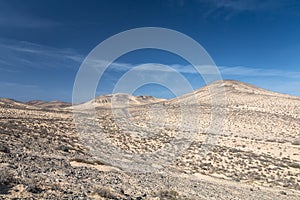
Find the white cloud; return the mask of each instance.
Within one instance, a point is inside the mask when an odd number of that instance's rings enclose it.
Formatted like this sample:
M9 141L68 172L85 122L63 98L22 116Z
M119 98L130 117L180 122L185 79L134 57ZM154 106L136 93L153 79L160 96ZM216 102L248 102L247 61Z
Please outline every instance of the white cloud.
M80 62L82 61L84 57L73 50L69 49L63 49L55 48L47 46L24 41L20 41L5 39L1 38L0 41L0 62L3 67L4 65L6 69L14 68L10 70L15 70L21 68L47 68L52 67L50 68L61 67L71 67L75 64L77 68Z
M221 75L242 76L249 77L273 77L300 78L300 71L293 71L262 68L258 68L242 66L217 66L218 70L220 71ZM189 74L200 74L192 65L187 65L171 64L173 65L168 65L169 69L167 68L158 68L163 72L167 73L168 72L172 72L175 70L180 73ZM118 63L114 62L109 66L111 70L123 72L139 66L140 65L136 65L125 63ZM215 66L202 65L197 67L201 68L202 75L207 75L214 74L214 70ZM151 71L154 69L158 69L157 66L162 65L157 63L143 63L143 65L147 64L145 68L145 66L140 70L147 71ZM109 62L102 61L93 61L94 66L95 68L100 67Z
M230 20L233 17L241 13L246 12L256 13L260 12L273 11L275 15L276 14L281 13L283 10L286 14L287 9L289 14L293 13L291 11L294 10L292 5L296 3L288 0L276 0L278 1L266 0L262 1L258 0L198 0L201 6L203 4L210 7L205 8L207 9L201 12L203 13L202 17L206 19L209 18L221 18L226 20ZM297 8L297 6L294 7L295 8Z
M233 67L223 66L219 66L220 70L223 75L243 76L254 77L277 77L296 78L300 78L300 72L298 71L279 70L273 69L254 68L250 67L240 66Z
M28 42L24 41L19 41L4 39L0 39L0 63L2 66L0 69L2 71L8 71L12 72L19 68L26 67L34 68L65 67L70 67L74 66L79 67L84 58L84 56L71 49L60 49ZM243 66L218 66L218 69L222 75L234 76L257 77L281 77L300 78L300 71L293 71L251 67ZM175 70L180 73L189 74L198 74L198 71L193 66L189 65L172 64L167 66L170 68L160 68L162 72L167 73L173 72ZM138 71L138 65L128 63L114 62L109 67L109 69L119 72L126 72L136 67ZM86 62L95 69L100 69L109 63L108 61L93 59ZM204 65L202 66L198 66L201 70L202 75L214 74L213 66ZM162 64L154 63L141 63L142 64L148 64L142 68L143 71L154 71L151 69L160 69L156 67Z

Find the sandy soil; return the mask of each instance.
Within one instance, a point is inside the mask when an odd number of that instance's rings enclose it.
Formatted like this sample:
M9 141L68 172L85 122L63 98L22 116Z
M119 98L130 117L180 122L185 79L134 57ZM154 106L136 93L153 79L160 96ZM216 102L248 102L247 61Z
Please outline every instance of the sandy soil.
M87 128L89 134L81 135L76 125L70 108L45 109L27 105L7 99L0 99L0 198L8 199L16 198L55 199L178 199L300 199L300 98L274 93L235 81L226 81L212 84L190 94L168 101L156 101L151 98L149 105L144 98L128 108L117 108L111 111L104 98L104 106L96 104L96 125L90 125L89 111L82 109L75 111L82 117L78 118L80 127ZM169 156L155 171L143 173L129 170L130 166L137 165L134 155L153 155L145 163L154 166L161 156ZM216 125L211 122L213 100L226 112L225 119L220 113L214 116L215 121L222 125L223 132L214 132L210 125ZM186 140L185 144L189 144L183 152L177 154L171 151L180 149L180 144L173 141L178 135L182 136L182 141ZM133 156L127 159L110 151L113 147ZM108 152L104 155L95 153L98 145L105 144L103 139L111 144L101 148ZM160 149L168 148L172 149L166 154L160 154ZM225 89L226 105L222 104L221 97ZM204 145L209 146L209 151L203 154ZM183 111L188 113L183 120ZM122 159L127 160L127 164L122 164ZM213 138L213 143L207 140Z

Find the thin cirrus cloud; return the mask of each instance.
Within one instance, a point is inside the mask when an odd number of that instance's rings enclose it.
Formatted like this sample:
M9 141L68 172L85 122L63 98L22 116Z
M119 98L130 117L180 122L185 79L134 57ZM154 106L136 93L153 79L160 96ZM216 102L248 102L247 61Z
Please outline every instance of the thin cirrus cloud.
M62 49L46 46L24 41L19 41L1 38L0 41L0 61L2 70L6 70L15 71L26 68L39 68L37 69L49 68L68 67L77 66L80 61L84 58L75 51L70 49Z
M230 67L220 66L222 67L219 67L222 74L227 75L245 76L256 77L276 77L295 78L300 78L300 72L294 71L280 70L270 69L254 68L242 66Z
M293 71L289 71L270 69L256 68L241 66L217 66L218 69L221 75L241 76L254 77L275 77L296 78L300 78L300 72ZM169 66L169 70L166 68L161 68L161 72L174 72L174 70L181 73L188 74L200 74L192 65L184 65L174 64ZM131 69L135 67L139 68L139 65L135 65L123 63L114 63L109 67L115 71L126 71ZM201 69L201 74L206 75L215 74L214 66L202 65L204 66L198 66L199 69ZM154 63L147 63L147 68L143 67L143 71L152 71L153 68L157 69L160 64ZM98 68L104 62L99 62ZM97 65L94 66L97 67Z
M297 1L293 0L279 0L275 1L271 0L265 0L263 1L259 0L200 0L200 2L203 2L211 5L213 9L225 9L238 12L253 11L251 12L258 11L274 10L278 11L277 8L287 8L291 7L291 5L297 4Z
M4 39L0 39L0 57L1 71L13 72L21 68L35 68L44 69L42 68L74 67L78 68L84 59L84 56L71 49L60 49L28 42L24 41L19 41ZM300 72L294 71L290 71L258 68L242 66L218 66L218 69L222 75L243 76L251 77L255 76L264 77L275 77L300 78ZM162 72L174 72L174 70L181 73L190 74L196 74L200 73L191 65L185 65L174 64L170 65L169 64L170 70L166 68L161 68ZM108 68L116 72L125 72L134 68L138 68L139 65L134 65L129 63L113 62ZM87 61L90 66L96 69L98 69L110 63L107 61L93 59ZM199 66L202 74L213 74L212 66L207 66ZM156 70L159 64L153 63L147 63L146 67L144 66L142 70L147 71L151 71L154 67Z
M141 71L150 72L154 70L152 69L158 70L163 73L174 73L174 70L180 73L189 74L199 74L199 71L191 65L187 65L173 64L167 66L169 67L159 68L161 64L157 63L143 63L135 65L128 63L114 62L110 62L102 60L92 59L94 60L87 60L87 65L91 67L96 70L101 70L102 72L103 67L109 66L109 69L113 71L123 73L130 70L134 68L137 72ZM197 67L200 71L202 75L209 75L217 73L215 69L217 67L217 71L222 75L242 76L257 77L277 77L296 78L300 78L300 72L294 71L289 71L270 69L256 68L243 66L216 66L202 65ZM144 65L140 70L139 65Z
M0 70L2 77L17 72L25 72L29 69L37 69L38 73L33 76L39 76L42 70L49 69L57 70L72 69L77 70L83 61L85 56L71 49L60 49L28 42L24 41L19 41L4 39L0 39ZM243 66L217 66L221 76L227 79L236 79L254 84L275 91L299 96L300 94L298 90L299 86L300 71L291 71L280 69L258 68ZM174 73L180 73L185 74L187 78L192 80L195 75L199 75L199 72L191 65L171 64L166 67L158 67L162 64L154 63L144 63L137 65L129 63L116 62L110 63L106 61L94 59L95 60L87 60L88 65L95 70L100 69L107 65L109 65L104 83L109 88L104 88L104 91L110 91L110 88L116 83L116 79L132 69L141 77L146 73L156 76L159 74L161 78L172 79ZM6 79L1 82L0 90L5 92L6 96L13 96L18 95L14 98L27 99L26 94L30 94L37 97L42 98L47 95L42 91L43 83L32 82L28 80L21 81ZM213 73L212 66L198 66L201 70L201 75L209 75ZM201 87L196 83L195 88ZM67 79L66 82L75 81ZM144 65L141 69L139 65Z
M19 70L21 71L30 68L45 69L74 68L78 68L84 59L84 56L71 49L60 49L23 41L19 41L3 39L0 39L0 71L3 73L11 73ZM228 77L232 76L245 77L273 77L296 78L300 78L300 72L294 71L258 68L242 66L218 66L218 69L221 75ZM168 65L169 68L158 68L158 63L147 63L146 67L144 62L143 63L144 67L140 70L150 72L154 69L160 69L162 73L174 73L174 70L180 73L194 75L192 74L200 74L192 65L182 65L176 64ZM123 73L134 68L138 72L139 65L135 65L128 63L114 62L109 65L109 70L116 72ZM90 66L96 69L98 69L110 63L106 61L93 59L87 61ZM211 66L199 66L202 75L214 74Z
M235 16L245 12L252 13L262 13L271 12L272 16L277 15L283 12L294 15L298 13L297 8L299 5L299 1L289 0L279 0L275 1L269 0L262 1L258 0L198 0L198 2L209 7L201 13L203 13L202 17L206 19L212 18L214 19L218 18L219 19L229 20Z

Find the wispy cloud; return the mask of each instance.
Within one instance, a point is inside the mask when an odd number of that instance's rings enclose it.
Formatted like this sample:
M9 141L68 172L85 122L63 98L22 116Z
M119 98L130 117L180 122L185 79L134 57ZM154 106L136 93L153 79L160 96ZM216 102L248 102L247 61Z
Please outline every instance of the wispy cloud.
M38 70L49 69L78 68L83 60L85 56L71 49L66 49L55 48L43 45L36 44L24 41L19 41L4 39L0 39L0 71L3 78L6 74L16 72L18 71L23 72L28 69L40 69ZM272 83L269 87L267 83L263 83L257 86L263 86L274 91L284 92L296 95L300 95L294 87L300 84L295 80L300 79L300 71L295 71L283 70L288 68L275 69L244 66L218 66L218 69L222 77L233 79L246 80L253 80L253 82L261 81L265 79L270 79ZM168 79L172 80L173 75L177 72L192 77L195 75L199 75L199 73L193 66L189 65L171 64L165 67L158 67L162 64L154 63L142 63L137 65L135 64L118 62L114 62L109 65L108 72L104 78L106 87L114 87L114 85L122 75L129 71L134 70L138 75L138 77L142 78L144 74L151 75L160 79ZM17 88L23 88L24 91L36 91L36 95L39 91L34 85L11 82L7 78L8 82L0 82L2 90L9 88L13 89L10 91L6 89L6 92L17 91ZM96 70L102 68L109 63L106 61L94 59L95 60L88 60L88 65ZM209 75L214 74L213 66L202 65L204 66L198 66L201 70L201 75ZM286 80L286 83L277 84L282 80ZM106 92L108 88L104 88ZM198 84L194 87L197 88Z
M21 68L27 67L32 68L46 68L69 67L79 67L85 56L71 49L60 49L28 42L24 41L19 41L4 39L0 39L0 71L8 71L12 72ZM242 66L218 66L218 69L222 75L243 76L276 77L281 77L300 78L300 71L293 71L261 68ZM177 72L187 74L197 74L199 73L192 65L184 65L174 64L168 65L168 68L158 68L157 66L162 65L157 63L140 63L144 65L141 70L146 71L151 71L159 69L165 73L177 71ZM108 68L116 72L125 72L134 68L138 71L138 65L134 65L130 63L113 62ZM87 61L90 66L98 70L108 64L108 61L94 59ZM204 65L199 67L203 75L214 74L213 66Z
M37 85L33 85L25 84L14 82L0 81L0 86L3 87L10 87L21 88L25 89L23 88L30 88L28 89L37 88L39 87Z
M184 74L195 90L204 84L199 76L199 72L191 65L181 65L177 64L160 67L162 64L154 63L147 63L136 65L128 63L114 63L109 66L109 69L121 75L118 76L114 73L108 73L103 78L102 86L107 86L101 89L110 89L101 91L101 93L111 93L115 85L122 76L129 72L135 71L129 76L143 80L145 75L147 80L160 81L163 79L174 83L174 79L178 73ZM278 69L260 68L241 66L218 66L218 69L221 75L224 79L234 79L250 83L263 88L277 92L300 96L299 85L300 71L292 71L284 70L284 68ZM203 65L205 66L198 66L201 70L201 76L212 75L213 69L212 71L213 66ZM103 67L108 62L93 60L94 66L95 69ZM182 90L182 94L187 91Z
M300 78L300 71L277 70L277 69L249 67L245 66L217 66L201 65L196 67L201 69L201 75L207 75L214 74L216 66L221 75L241 76L254 77L277 77L296 78ZM140 70L147 72L155 70L160 70L160 72L165 73L171 72L174 73L174 70L180 73L187 74L200 74L192 65L185 65L173 64L163 68L158 68L162 64L154 63L146 63L135 65L128 63L121 63L113 62L109 67L109 69L114 71L125 72L134 68L137 71L139 71L139 66L142 65L144 66ZM91 66L97 69L102 67L108 64L108 62L100 60L90 61Z
M24 41L19 41L6 39L2 38L0 41L0 63L2 67L8 69L12 70L16 70L20 68L44 68L67 67L71 67L75 65L78 66L81 61L82 61L84 57L75 51L71 49L60 49L28 42Z
M272 8L278 4L278 3L275 2L270 0L263 1L255 0L207 0L206 2L210 3L212 5L216 8L223 8L236 11L250 11L266 9Z
M206 19L211 18L220 18L228 20L237 15L241 13L247 12L256 13L263 12L272 11L273 15L283 12L286 14L298 13L299 2L291 0L276 0L278 1L266 0L263 1L259 0L196 0L199 2L199 6L206 9L202 11L203 15L202 17Z
M286 70L268 69L259 68L240 66L231 67L225 66L220 66L219 68L222 74L225 75L245 76L254 77L277 77L296 78L300 78L300 71L290 71Z
M24 41L20 41L0 39L0 71L3 78L8 74L18 71L23 72L29 68L41 70L46 69L59 69L75 67L76 70L79 67L85 56L71 49L61 49L32 43ZM265 68L260 68L245 66L217 66L222 77L241 80L251 83L257 83L257 86L283 93L287 93L295 95L300 95L299 88L300 71L295 71L283 70L288 68L275 69ZM162 68L160 63L145 63L137 64L117 62L113 62L109 67L102 83L103 88L100 92L110 93L113 89L119 78L124 74L132 70L136 73L138 77L142 79L145 74L153 77L153 80L160 79L168 80L172 82L176 73L181 73L193 82L192 85L195 89L200 87L198 80L192 80L200 73L191 65L171 64ZM0 93L5 96L16 96L20 99L29 99L30 94L31 95L41 99L48 95L34 83L27 79L22 82L22 80L14 82L8 78L7 81L0 82ZM96 70L102 68L109 63L106 61L94 59L88 61L88 65ZM212 66L203 65L197 67L201 68L201 75L211 75L214 71ZM15 77L13 76L6 76L9 77Z

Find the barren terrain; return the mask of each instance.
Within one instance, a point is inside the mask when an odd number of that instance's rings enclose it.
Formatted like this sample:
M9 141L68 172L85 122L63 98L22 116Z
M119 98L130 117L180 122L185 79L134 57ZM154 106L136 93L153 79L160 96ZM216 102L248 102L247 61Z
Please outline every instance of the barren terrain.
M121 103L123 98L130 106L110 108L113 102L112 96L98 98L84 104L65 108L38 107L33 105L28 105L8 99L0 99L0 198L6 199L17 198L52 199L300 199L300 98L268 91L236 81L219 81L186 95L170 100L156 99L152 97L135 97L119 94L116 101ZM169 146L177 151L176 142L171 143L178 135L182 135L183 141L190 145L180 153L169 152L167 161L162 163L146 159L142 162L159 165L154 171L131 170L130 166L138 166L136 160L128 158L127 164L119 164L123 158L108 150L114 147L131 156L149 154L159 158L159 151ZM92 150L102 143L102 134L110 144L105 155ZM96 106L96 125L88 126L90 110ZM88 135L80 135L78 125L88 129ZM211 122L213 111L212 105L225 112L218 112ZM214 124L222 125L222 132L215 131ZM81 116L76 122L72 111ZM222 97L225 90L225 105ZM203 155L205 146L210 146Z

